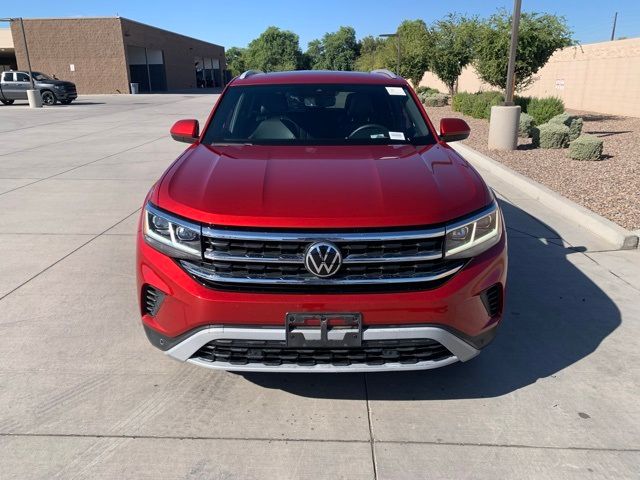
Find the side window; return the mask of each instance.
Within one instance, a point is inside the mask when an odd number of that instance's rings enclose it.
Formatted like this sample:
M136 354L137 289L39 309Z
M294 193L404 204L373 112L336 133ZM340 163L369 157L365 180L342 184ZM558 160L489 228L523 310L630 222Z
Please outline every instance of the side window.
M21 82L29 82L29 77L27 74L18 72L17 74L16 72L16 77L17 77L16 81Z
M11 72L3 72L2 81L7 82L12 82L13 80L13 73Z

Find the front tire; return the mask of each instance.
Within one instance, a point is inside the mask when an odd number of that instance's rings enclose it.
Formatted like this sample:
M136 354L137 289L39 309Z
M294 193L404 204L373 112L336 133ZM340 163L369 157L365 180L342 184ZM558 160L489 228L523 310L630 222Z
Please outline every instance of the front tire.
M0 102L5 105L11 105L13 104L15 100L13 99L2 99Z
M42 101L43 105L50 106L55 105L57 101L57 99L54 93L50 91L46 90L41 92Z

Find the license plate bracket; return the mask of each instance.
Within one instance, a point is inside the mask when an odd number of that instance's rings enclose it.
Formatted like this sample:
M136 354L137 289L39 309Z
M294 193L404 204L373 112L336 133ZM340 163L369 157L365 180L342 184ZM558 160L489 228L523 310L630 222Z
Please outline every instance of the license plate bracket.
M297 348L329 348L362 347L362 315L358 313L339 313L287 313L285 318L286 338L287 346Z

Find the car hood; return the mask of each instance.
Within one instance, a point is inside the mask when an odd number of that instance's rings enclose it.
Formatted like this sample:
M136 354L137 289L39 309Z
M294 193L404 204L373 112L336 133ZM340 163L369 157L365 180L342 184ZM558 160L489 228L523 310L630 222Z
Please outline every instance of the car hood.
M56 80L50 79L52 80L40 80L36 81L37 84L46 85L60 86L71 87L76 85L72 82L60 80Z
M331 228L388 227L440 224L468 214L489 204L492 196L479 174L450 147L440 144L419 147L407 145L324 147L284 147L241 145L212 147L196 144L188 149L169 169L152 194L151 200L160 207L179 215L210 224L237 226Z

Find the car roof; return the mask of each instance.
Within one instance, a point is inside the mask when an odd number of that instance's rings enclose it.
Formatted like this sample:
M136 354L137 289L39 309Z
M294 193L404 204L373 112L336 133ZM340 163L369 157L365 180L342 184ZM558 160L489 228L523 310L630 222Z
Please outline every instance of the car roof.
M231 84L232 86L249 85L292 84L358 84L391 85L403 86L407 85L406 80L389 72L375 71L370 73L365 72L308 70L306 71L297 71L275 72L265 73L257 71L246 74L249 72L235 78Z

